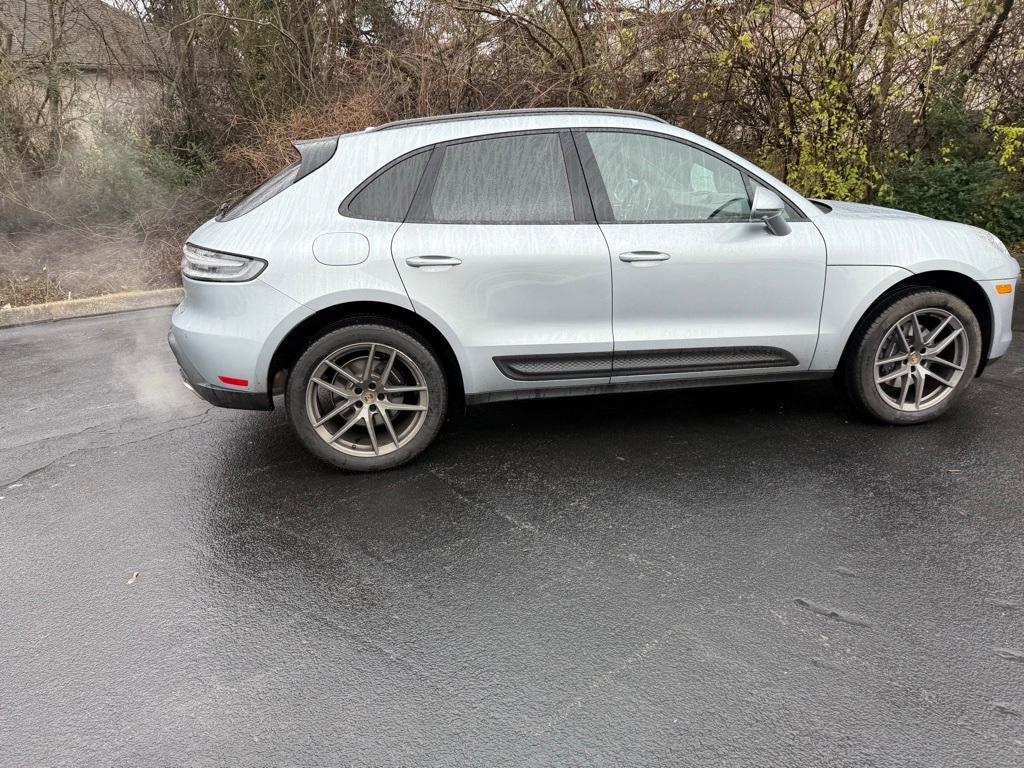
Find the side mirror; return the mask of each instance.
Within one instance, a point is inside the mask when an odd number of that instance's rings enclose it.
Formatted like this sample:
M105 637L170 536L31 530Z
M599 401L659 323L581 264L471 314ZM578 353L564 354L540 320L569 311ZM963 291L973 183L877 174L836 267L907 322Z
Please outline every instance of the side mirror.
M788 235L792 230L785 218L785 205L782 199L774 192L757 184L754 192L750 217L751 221L763 221L770 232L775 235L780 236Z

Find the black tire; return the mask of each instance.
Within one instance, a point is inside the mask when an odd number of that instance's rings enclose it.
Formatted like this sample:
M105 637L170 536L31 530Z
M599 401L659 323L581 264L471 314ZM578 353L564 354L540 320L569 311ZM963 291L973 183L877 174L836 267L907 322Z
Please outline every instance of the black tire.
M965 301L943 290L919 288L895 295L874 309L872 315L865 318L851 339L843 369L839 372L841 388L851 402L861 413L884 423L902 425L923 423L936 418L951 408L964 394L975 376L982 351L982 335L977 318ZM963 371L950 392L932 406L913 411L902 410L886 401L875 385L876 355L883 340L896 323L916 312L935 309L951 314L961 323L967 346Z
M435 438L444 422L448 404L448 388L445 375L437 356L427 341L410 328L383 318L360 317L334 327L310 343L291 370L286 386L285 405L289 419L300 441L317 458L344 470L366 472L393 468L412 460L428 447ZM406 443L399 431L401 444L397 449L380 424L378 415L374 432L380 431L378 439L389 452L378 455L352 455L328 440L315 428L308 409L311 397L313 410L319 407L316 398L325 396L315 385L310 391L310 379L327 358L341 350L367 344L387 345L407 357L406 364L414 364L427 386L425 416ZM360 402L342 414L355 414L357 408L371 408L368 404ZM374 402L373 409L385 409L386 397ZM334 383L341 387L355 387L350 383L336 377ZM364 422L357 422L358 430L369 432ZM338 403L342 403L342 396L326 393ZM324 428L329 431L338 422L329 422ZM402 412L396 418L407 418Z

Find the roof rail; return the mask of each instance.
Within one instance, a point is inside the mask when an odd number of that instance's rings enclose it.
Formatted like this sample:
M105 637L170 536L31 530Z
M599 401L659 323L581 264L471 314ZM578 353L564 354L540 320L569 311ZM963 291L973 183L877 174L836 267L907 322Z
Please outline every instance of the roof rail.
M594 108L557 107L553 108L533 108L481 111L406 119L395 121L365 129L367 133L409 126L446 122L512 116L539 116L551 114L569 115L578 114L598 114L622 116L645 119L661 123L668 124L666 120L643 112L605 108Z

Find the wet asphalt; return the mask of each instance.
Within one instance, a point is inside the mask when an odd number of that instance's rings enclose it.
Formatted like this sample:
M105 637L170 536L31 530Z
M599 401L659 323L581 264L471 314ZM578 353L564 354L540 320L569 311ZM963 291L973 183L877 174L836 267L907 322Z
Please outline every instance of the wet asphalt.
M472 409L414 464L382 475L340 475L304 454L283 415L211 409L181 386L165 340L169 309L0 330L0 765L405 765L1019 766L1024 763L1024 335L946 419L916 428L888 428L855 420L827 382L503 404Z

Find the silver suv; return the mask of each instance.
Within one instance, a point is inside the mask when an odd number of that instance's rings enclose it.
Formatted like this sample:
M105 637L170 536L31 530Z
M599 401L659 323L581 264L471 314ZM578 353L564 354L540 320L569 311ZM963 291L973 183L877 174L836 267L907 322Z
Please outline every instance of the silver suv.
M1002 355L1010 345L1012 303L1020 268L997 238L976 228L881 208L808 199L734 153L649 115L608 110L567 109L476 113L397 122L337 137L295 143L300 159L189 236L182 265L186 298L173 314L170 342L188 385L212 404L268 410L279 393L302 444L318 457L347 470L391 468L421 453L436 436L452 403L837 376L859 409L882 421L903 425L928 420L948 409L989 361Z

